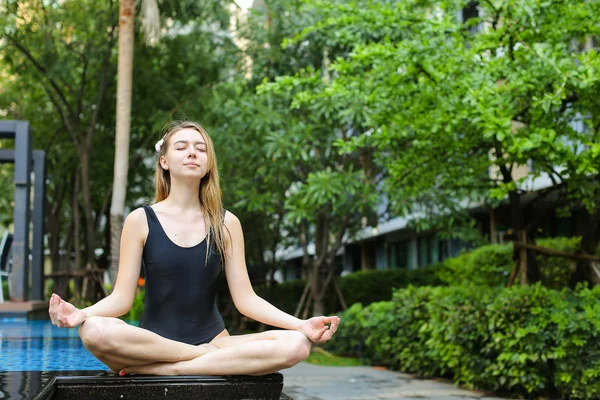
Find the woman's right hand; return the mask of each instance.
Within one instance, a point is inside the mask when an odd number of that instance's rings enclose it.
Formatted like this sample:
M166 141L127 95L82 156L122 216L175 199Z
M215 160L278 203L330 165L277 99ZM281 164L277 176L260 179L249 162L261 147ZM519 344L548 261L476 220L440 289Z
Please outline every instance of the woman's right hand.
M67 302L62 299L58 295L53 293L50 299L49 306L49 313L52 323L60 328L64 327L71 328L83 323L87 317L87 314L70 303Z

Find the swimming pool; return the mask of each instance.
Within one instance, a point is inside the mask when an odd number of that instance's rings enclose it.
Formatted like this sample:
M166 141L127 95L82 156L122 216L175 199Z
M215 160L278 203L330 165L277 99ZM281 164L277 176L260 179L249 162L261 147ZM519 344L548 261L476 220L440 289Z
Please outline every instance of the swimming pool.
M0 319L0 372L17 371L98 370L107 370L108 368L93 356L83 345L77 333L77 329L61 328L52 325L51 321L31 321L24 318L12 319Z
M1 318L0 323L0 399L31 399L58 375L64 376L73 375L89 375L93 376L104 375L108 374L108 368L98 360L83 346L76 329L58 328L52 325L50 321L34 321L23 318Z

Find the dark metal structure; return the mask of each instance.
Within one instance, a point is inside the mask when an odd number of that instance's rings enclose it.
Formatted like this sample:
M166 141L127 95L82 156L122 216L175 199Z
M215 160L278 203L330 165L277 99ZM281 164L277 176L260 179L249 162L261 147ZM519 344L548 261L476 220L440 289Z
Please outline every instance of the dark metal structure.
M32 136L29 122L23 121L0 121L0 138L15 139L15 150L0 150L0 163L15 163L14 224L12 251L12 273L10 282L11 298L16 301L37 300L43 300L43 259L44 211L46 168L46 156L43 150L32 150ZM30 193L31 189L31 172L34 172L34 199L32 216ZM30 223L33 218L33 233L31 250L29 242ZM30 259L32 263L31 285L31 292L29 285Z

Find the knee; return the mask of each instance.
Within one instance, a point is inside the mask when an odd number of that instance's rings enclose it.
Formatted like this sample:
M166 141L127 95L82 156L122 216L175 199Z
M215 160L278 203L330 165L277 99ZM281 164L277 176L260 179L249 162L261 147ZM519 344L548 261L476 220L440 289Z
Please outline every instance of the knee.
M294 332L290 332L290 336L287 342L286 361L285 359L284 365L286 368L291 367L305 360L309 357L312 345L310 341L306 337L303 333L296 331Z
M114 350L116 347L110 326L114 324L107 319L102 317L89 317L79 328L79 335L86 348L95 353L108 353Z

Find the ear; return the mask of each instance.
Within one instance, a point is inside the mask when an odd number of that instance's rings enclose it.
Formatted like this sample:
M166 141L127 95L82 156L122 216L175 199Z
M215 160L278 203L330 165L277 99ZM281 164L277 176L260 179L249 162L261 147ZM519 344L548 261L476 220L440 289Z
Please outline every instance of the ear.
M165 157L160 155L159 162L161 166L164 170L168 170L169 169L168 164Z

